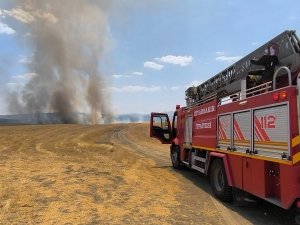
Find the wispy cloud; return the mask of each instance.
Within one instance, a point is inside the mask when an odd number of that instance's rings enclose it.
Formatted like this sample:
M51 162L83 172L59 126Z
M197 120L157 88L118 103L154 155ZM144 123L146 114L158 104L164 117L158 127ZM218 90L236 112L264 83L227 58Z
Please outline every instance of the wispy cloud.
M112 75L113 78L120 78L124 75Z
M220 61L234 62L237 61L243 57L239 56L235 56L231 57L227 56L220 56L216 58L215 59L215 60Z
M25 23L30 23L34 21L35 21L35 20L34 16L20 8L14 8L11 10L3 10L4 14L9 16L15 18L15 19Z
M153 86L149 87L143 86L124 86L120 88L114 87L109 87L105 89L108 89L109 91L118 92L149 92L160 91L162 88L159 86Z
M52 23L56 23L58 20L54 15L50 13L46 13L41 10L28 12L20 8L14 8L11 10L3 10L3 14L14 18L24 23L31 23L35 21L37 19L35 18L40 18Z
M189 83L191 84L184 86L186 87L190 87L194 86L195 87L201 84L202 82L203 81L193 80L193 81Z
M155 60L156 60L167 63L183 66L186 66L192 62L193 58L192 56L182 56L166 55L168 56L164 56L160 58L155 58Z
M112 75L112 77L117 79L122 78L127 78L134 77L129 75L116 74L114 75ZM134 75L140 76L144 74L141 72L132 72L133 76Z
M11 83L6 83L6 86L13 86L18 87L22 87L26 84L22 83L17 83L9 82Z
M144 63L144 67L150 68L155 70L159 70L163 68L165 66L156 63L154 62L148 61Z
M176 90L180 89L180 86L174 86L170 88L172 89L170 90Z
M255 45L259 44L257 43L259 42L253 42L250 44Z
M297 16L295 15L293 16L289 16L288 19L290 20L294 20L300 17Z
M4 20L6 17L2 12L0 8L0 18L1 16Z
M214 54L218 55L224 55L226 53L224 52L219 51Z
M118 78L116 79L123 77L130 77L132 76L124 75L112 75L113 78Z
M33 54L31 54L27 56L21 55L19 55L19 62L21 63L28 64L32 63L32 60Z
M141 72L134 72L131 74L135 75L139 75L140 76L144 74Z
M9 25L2 23L0 20L0 34L7 34L12 35L10 34L15 34L15 30L14 30L8 26Z
M34 76L39 76L35 73L27 73L23 75L12 76L12 77L17 78L23 78L21 79L36 77Z

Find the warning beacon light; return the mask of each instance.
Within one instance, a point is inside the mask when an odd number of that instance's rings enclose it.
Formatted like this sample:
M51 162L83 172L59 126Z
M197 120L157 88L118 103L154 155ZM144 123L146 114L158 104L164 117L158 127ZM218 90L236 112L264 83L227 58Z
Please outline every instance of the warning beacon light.
M273 96L273 98L276 102L279 98L279 94L278 93L274 93Z
M176 105L176 109L179 109L180 107L180 105Z
M284 99L288 96L287 95L286 91L282 91L279 93L274 93L273 95L273 99L276 101L280 99L278 98L283 99Z

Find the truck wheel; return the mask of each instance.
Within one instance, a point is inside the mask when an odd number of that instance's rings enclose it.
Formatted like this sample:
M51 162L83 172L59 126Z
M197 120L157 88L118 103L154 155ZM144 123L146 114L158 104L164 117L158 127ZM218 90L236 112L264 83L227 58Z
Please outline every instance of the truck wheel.
M179 170L180 168L181 170L180 159L180 147L178 146L174 147L173 146L171 153L171 158L172 164L174 168Z
M228 183L226 173L223 162L221 159L215 159L213 162L211 169L210 178L211 183L213 191L216 197L222 201L226 202L228 201L232 201L232 187L228 185Z
M298 224L300 224L300 215L297 215L295 218L295 222Z

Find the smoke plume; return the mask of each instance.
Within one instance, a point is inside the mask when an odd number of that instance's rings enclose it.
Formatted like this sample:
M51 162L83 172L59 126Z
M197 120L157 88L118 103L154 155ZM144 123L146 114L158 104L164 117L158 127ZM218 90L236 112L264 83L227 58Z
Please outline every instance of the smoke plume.
M104 115L105 122L109 122L111 115L108 93L102 91L106 86L105 77L99 70L101 61L105 52L109 49L111 43L107 18L107 13L110 8L110 0L95 1L91 0L74 0L70 1L54 0L49 1L43 0L14 0L10 9L2 10L2 13L6 16L15 19L19 25L16 29L20 38L25 37L20 43L25 43L33 53L29 63L27 62L28 72L37 74L36 76L32 76L29 81L25 86L19 97L15 92L7 97L8 108L11 113L17 113L24 112L36 115L37 121L44 124L44 113L55 113L59 119L51 122L70 123L80 123L78 113L83 110L89 112L88 122L93 123L99 123L101 115Z

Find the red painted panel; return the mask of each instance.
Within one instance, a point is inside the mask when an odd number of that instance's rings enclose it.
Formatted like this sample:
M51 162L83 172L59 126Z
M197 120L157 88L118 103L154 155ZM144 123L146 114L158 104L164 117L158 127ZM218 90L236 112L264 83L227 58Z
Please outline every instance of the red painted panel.
M295 196L299 198L300 198L300 166L294 166L293 169L294 171L293 184L295 184L294 188Z
M259 197L263 198L267 197L265 195L265 178L267 175L264 168L265 166L265 161L258 159L254 159L253 157L252 162L252 184L253 194Z
M274 197L281 198L280 191L280 177L278 173L278 172L280 168L279 163L272 162L268 161L264 161L265 167L264 165L265 181L265 196L268 197Z
M181 107L178 111L177 116L178 116L177 119L177 137L179 140L179 144L181 145L184 141L184 122L185 114L182 109Z
M244 190L250 193L252 193L253 189L252 191L252 160L251 158L243 157L243 189Z
M186 149L182 146L180 154L180 160L182 161L186 161L189 157L188 152L189 154L190 149Z
M210 148L216 148L216 143L217 125L216 121L217 115L217 100L214 100L214 101L195 107L193 113L193 132L192 141L193 145L198 146L200 146Z
M243 157L239 156L228 154L227 157L228 157L229 165L231 172L233 180L233 186L234 186L241 189L243 188L243 184L242 177L243 179L242 168L242 158Z
M293 175L297 175L295 174L293 174L293 166L290 165L280 164L280 175L281 193L281 199L282 207L288 209L292 204L295 198L295 194L293 188Z

